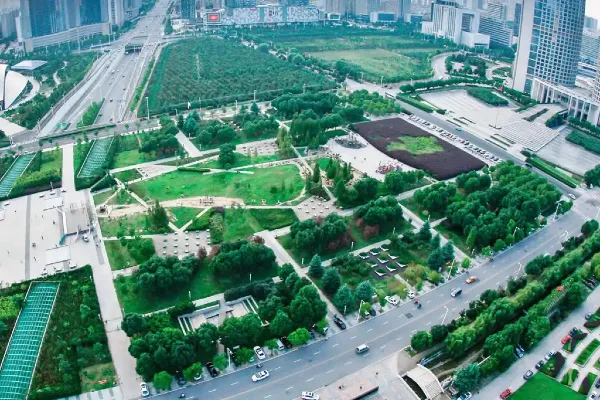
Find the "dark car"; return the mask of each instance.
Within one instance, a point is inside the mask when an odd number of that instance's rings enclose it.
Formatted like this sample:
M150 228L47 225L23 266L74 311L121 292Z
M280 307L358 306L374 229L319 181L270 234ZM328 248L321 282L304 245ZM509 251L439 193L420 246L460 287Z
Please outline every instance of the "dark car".
M580 330L576 327L572 328L569 332L569 335L573 336L577 334L579 331Z
M375 316L377 313L375 309L373 308L372 307L369 311L369 312L371 316Z
M335 314L333 318L335 323L340 329L344 330L346 329L346 325L345 323L338 314Z
M527 371L523 376L523 377L525 380L529 380L534 374L533 371L529 370L527 370Z
M595 384L596 389L597 388L600 388L600 377Z
M535 368L539 370L540 369L542 368L545 363L544 360L540 360L535 366Z
M283 343L284 347L288 349L293 347L293 346L286 336L284 336L280 338L281 342Z
M215 368L212 362L209 362L205 364L206 367L209 372L209 373L213 378L218 376L220 372L219 371L219 370Z

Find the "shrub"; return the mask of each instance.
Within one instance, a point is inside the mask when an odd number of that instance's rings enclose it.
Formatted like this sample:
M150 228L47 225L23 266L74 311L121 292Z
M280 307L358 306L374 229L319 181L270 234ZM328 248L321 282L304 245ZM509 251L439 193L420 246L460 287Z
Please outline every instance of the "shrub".
M479 87L471 87L467 89L467 93L472 96L490 105L495 106L506 106L509 104L507 100L495 94L492 89Z

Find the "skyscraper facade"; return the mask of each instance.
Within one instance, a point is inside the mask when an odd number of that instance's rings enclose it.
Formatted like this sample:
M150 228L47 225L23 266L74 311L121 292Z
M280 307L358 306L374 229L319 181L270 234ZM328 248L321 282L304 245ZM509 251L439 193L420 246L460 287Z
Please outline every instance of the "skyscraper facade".
M598 30L598 20L594 18L586 16L584 21L584 25L587 29L595 31Z
M531 92L533 81L536 78L554 85L574 86L580 53L585 13L585 0L524 0L518 47L513 72L513 88L527 93Z
M195 19L196 17L196 1L194 0L181 0L181 17L185 19Z

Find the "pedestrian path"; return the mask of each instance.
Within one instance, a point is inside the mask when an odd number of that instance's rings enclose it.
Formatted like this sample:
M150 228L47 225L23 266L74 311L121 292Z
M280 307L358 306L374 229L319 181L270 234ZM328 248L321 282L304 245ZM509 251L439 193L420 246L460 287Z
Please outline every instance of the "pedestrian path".
M125 399L119 387L115 387L109 388L97 391L84 393L79 395L63 398L58 400L121 400Z
M177 139L188 155L188 157L197 157L201 155L202 153L201 151L197 149L195 145L191 142L189 138L185 136L182 132L178 132L176 136Z

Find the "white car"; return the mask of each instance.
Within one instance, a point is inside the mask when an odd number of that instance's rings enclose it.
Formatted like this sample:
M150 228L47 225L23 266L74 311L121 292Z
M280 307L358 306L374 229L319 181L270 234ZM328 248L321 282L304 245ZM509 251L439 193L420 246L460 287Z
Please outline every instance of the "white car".
M259 360L263 360L266 359L266 356L264 352L261 347L257 346L256 345L253 349L257 356Z
M574 194L570 193L568 195L571 199L576 200L576 196Z
M385 299L387 302L395 306L399 304L399 299L395 296L386 296Z
M415 297L415 293L411 291L409 291L408 294L407 293L409 299L414 299Z
M140 388L141 394L143 397L148 397L150 396L150 392L149 391L146 383L145 382L141 382L140 384Z
M302 400L318 400L320 399L320 395L316 393L307 391L303 391L305 392L302 392L301 397Z
M269 372L266 370L264 370L257 373L252 376L252 380L253 382L257 382L267 378L268 376L269 378Z

